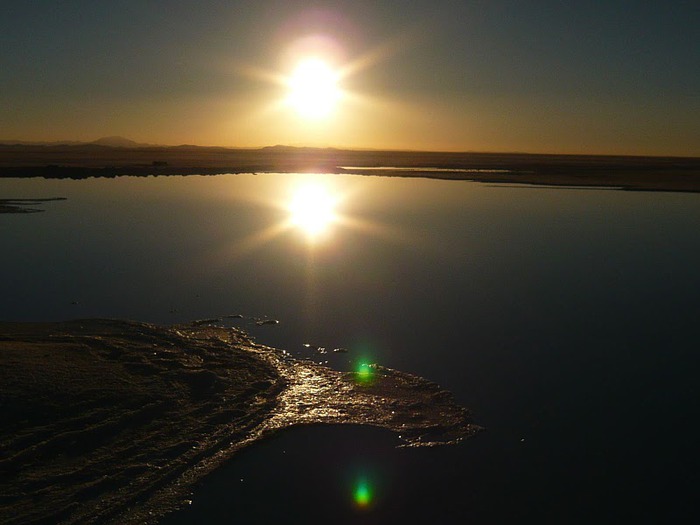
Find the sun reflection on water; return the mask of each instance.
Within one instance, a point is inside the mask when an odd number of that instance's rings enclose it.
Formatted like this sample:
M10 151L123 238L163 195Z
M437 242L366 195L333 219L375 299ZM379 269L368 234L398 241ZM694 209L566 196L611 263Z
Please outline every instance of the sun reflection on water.
M384 223L375 221L352 210L362 210L367 208L360 185L350 184L348 178L333 174L313 173L270 174L270 176L287 179L283 184L267 186L267 192L250 192L239 199L270 210L271 221L261 229L250 232L225 248L228 255L233 258L245 256L286 235L296 234L306 245L310 253L331 253L341 239L338 234L350 232L380 239L393 243L412 243L416 241L415 236Z
M297 188L289 203L288 208L291 224L304 232L310 240L316 239L322 234L328 231L329 227L338 220L336 210L338 203L338 197L332 194L326 187L312 183L307 183Z

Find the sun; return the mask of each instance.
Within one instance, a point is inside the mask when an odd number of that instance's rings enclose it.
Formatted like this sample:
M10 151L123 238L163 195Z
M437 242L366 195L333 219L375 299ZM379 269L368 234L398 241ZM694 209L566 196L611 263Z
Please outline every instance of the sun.
M339 75L323 60L316 58L308 58L301 61L296 67L288 80L289 93L288 100L289 105L301 116L308 119L321 119L330 115L334 109L341 96L341 92L338 86Z
M310 239L314 239L327 230L330 225L337 220L336 210L337 200L323 186L308 184L298 188L292 197L288 207L291 224L303 231Z

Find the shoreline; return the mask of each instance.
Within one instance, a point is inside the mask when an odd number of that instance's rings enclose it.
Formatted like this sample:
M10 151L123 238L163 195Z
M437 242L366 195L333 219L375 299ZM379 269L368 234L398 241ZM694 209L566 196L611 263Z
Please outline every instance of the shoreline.
M255 150L197 147L192 146L124 148L99 146L18 146L0 146L0 178L86 179L94 177L211 175L253 173L327 173L401 177L417 177L450 180L465 180L495 184L522 184L559 187L602 187L636 191L700 192L700 157L649 157L627 156L467 153L371 151L276 147Z
M185 505L192 487L243 448L285 429L301 425L332 424L370 425L399 433L404 447L456 444L482 430L473 422L469 411L456 403L451 393L417 376L375 366L372 381L359 381L356 373L340 372L309 361L294 359L282 351L254 343L243 331L228 327L195 324L164 327L131 321L93 319L53 323L0 323L0 390L5 420L0 435L3 445L0 522L11 524L47 522L151 523Z

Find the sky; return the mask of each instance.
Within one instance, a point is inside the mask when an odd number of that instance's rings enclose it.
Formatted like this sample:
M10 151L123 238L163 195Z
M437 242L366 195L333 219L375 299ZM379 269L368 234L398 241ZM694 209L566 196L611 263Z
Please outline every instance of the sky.
M143 143L257 147L276 144L414 150L627 154L700 156L700 1L478 1L458 0L247 1L63 0L5 2L0 20L0 140L90 140L117 134ZM322 59L337 75L338 99L325 117L308 119L289 105L289 80L297 63L311 57Z

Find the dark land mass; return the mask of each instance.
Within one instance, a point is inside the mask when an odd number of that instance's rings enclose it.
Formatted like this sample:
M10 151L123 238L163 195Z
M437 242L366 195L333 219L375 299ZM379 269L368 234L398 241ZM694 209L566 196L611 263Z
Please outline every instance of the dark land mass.
M256 149L235 149L219 147L179 146L147 146L117 147L96 143L77 145L52 145L0 144L0 177L73 178L132 176L283 172L314 172L435 178L486 182L586 187L609 187L632 190L700 192L700 157L663 157L560 155L510 153L459 153L343 150L330 148L301 148L278 146Z
M66 200L65 198L57 197L55 198L29 199L0 199L0 213L34 213L43 212L44 210L40 208L31 208L27 206L36 206L46 202L61 200Z
M426 446L457 443L479 431L467 410L455 403L452 395L435 384L412 375L374 365L356 373L342 373L309 361L294 359L285 352L254 343L242 330L194 324L164 327L135 322L92 319L57 323L0 323L0 407L3 417L0 439L0 522L7 525L49 523L155 523L165 514L185 504L193 485L244 447L281 430L301 424L360 424L386 428L399 433L403 446Z

